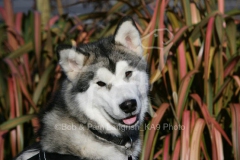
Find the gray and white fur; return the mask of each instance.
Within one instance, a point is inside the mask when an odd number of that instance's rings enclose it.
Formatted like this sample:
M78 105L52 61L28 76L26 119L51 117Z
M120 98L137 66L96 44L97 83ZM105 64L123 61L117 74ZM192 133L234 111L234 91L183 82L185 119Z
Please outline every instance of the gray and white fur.
M96 42L85 44L75 47L67 45L59 45L57 51L60 65L66 77L63 82L59 90L41 117L40 142L40 149L45 152L72 155L85 159L108 160L126 160L130 156L135 160L139 156L141 148L141 141L139 137L139 129L144 119L145 113L148 107L148 89L149 91L148 76L146 70L147 64L143 55L143 51L139 32L133 20L126 16L119 24L113 36L102 39ZM129 142L124 145L119 145L92 132L90 128L97 130L98 133L120 137L128 137L133 143ZM20 155L17 160L24 159L23 157L30 157L28 150ZM39 150L34 153L39 154Z

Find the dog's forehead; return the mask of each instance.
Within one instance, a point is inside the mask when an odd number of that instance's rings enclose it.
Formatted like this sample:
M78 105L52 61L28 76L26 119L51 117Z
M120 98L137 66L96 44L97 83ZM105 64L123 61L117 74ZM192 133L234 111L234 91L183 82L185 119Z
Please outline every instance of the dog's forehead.
M116 75L123 74L123 71L125 74L125 71L130 70L132 70L132 67L128 65L130 64L127 63L127 61L119 61L116 63L115 72L112 72L111 69L110 71L108 67L102 66L104 67L100 67L96 70L96 74L99 78L100 75L101 77L106 75L107 77L107 75L111 76Z
M85 49L85 51L87 51L94 55L94 59L91 64L92 65L98 64L97 65L97 67L104 67L106 68L113 73L117 72L116 71L116 67L119 61L126 61L128 65L134 68L138 68L140 70L146 70L146 63L144 59L143 58L136 55L113 44L109 43L107 43L104 41L105 42L100 42L89 45Z

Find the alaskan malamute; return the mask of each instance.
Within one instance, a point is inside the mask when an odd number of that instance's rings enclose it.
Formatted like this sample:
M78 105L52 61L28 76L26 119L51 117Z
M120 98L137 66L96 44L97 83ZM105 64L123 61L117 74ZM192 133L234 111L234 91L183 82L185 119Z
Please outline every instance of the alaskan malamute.
M113 36L102 39L96 42L80 45L76 47L68 45L58 45L57 50L60 65L66 78L64 80L59 90L47 108L40 117L41 127L39 134L40 140L39 144L24 151L17 157L17 160L24 160L28 159L33 160L63 160L67 159L76 160L84 159L99 160L117 160L138 159L141 148L141 141L139 137L139 132L140 126L143 121L145 113L148 107L148 89L149 91L148 76L146 70L147 64L143 55L143 51L141 43L140 34L133 20L128 17L124 17L117 27Z

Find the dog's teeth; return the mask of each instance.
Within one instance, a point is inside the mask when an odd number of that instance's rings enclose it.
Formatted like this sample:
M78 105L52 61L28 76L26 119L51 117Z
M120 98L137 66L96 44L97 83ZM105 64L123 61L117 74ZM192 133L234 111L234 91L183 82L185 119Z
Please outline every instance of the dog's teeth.
M123 119L123 123L129 125L130 125L136 122L137 118L137 116L134 116L134 117Z

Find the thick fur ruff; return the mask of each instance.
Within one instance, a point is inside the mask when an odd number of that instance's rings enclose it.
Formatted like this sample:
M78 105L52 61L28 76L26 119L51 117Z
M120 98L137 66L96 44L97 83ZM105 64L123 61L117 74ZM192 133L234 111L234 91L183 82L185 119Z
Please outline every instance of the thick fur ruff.
M17 160L33 159L40 157L47 160L52 159L59 159L59 155L63 159L76 159L119 160L125 160L129 158L134 160L138 158L141 148L141 142L139 134L139 130L148 107L148 76L146 70L147 64L143 54L140 36L139 32L133 20L126 16L118 25L113 36L105 38L93 43L80 45L76 47L68 45L59 45L57 51L60 65L65 76L62 84L55 96L41 116L40 140L39 145L23 151L17 158Z

